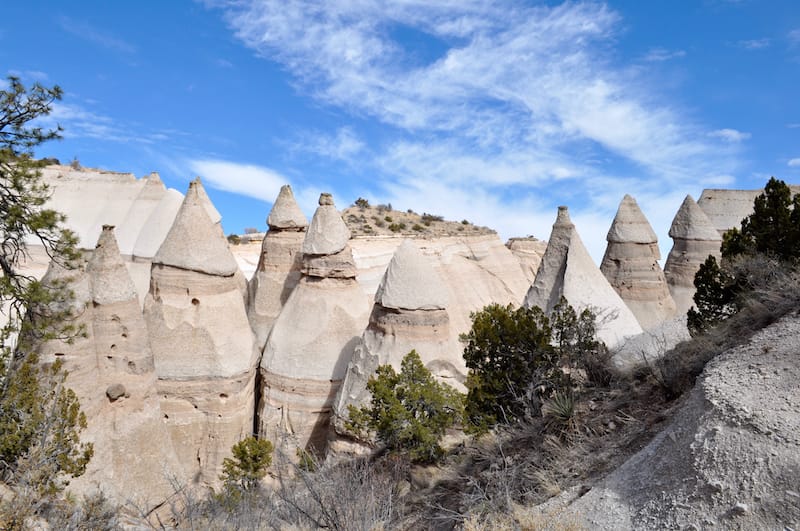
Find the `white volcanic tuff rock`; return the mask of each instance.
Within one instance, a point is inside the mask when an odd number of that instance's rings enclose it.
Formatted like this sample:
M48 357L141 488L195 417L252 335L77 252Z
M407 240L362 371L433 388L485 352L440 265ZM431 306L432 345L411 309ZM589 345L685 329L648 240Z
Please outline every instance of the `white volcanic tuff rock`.
M607 279L636 317L643 329L653 328L675 316L677 308L671 296L663 273L658 263L660 256L656 236L649 223L633 198L626 194L621 203L607 236L608 244L600 269Z
M86 337L79 338L71 345L58 341L51 341L42 346L42 362L61 359L68 374L66 383L78 396L82 410L87 416L87 428L81 434L81 441L94 444L94 454L84 475L70 481L70 490L75 493L92 493L101 485L105 494L117 503L137 502L141 508L149 510L164 502L174 492L168 478L188 479L178 459L162 419L156 388L156 377L145 325L133 285L122 260L111 227L105 226L88 265L70 272L53 264L44 282L50 282L58 278L69 279L76 297L74 303L79 311L78 323L85 326Z
M718 231L690 195L686 196L672 223L669 233L673 240L673 246L666 261L664 272L672 297L676 304L678 314L683 315L694 305L693 297L696 290L694 286L694 277L701 264L711 255L719 259L720 255L721 238Z
M254 382L258 351L246 314L236 263L221 232L209 216L197 183L191 185L172 227L153 261L150 288L144 310L154 356L162 407L173 441L185 467L205 485L217 485L223 458L227 456L232 445L252 431L254 408Z
M283 185L280 190L279 194L275 201L267 219L267 223L270 229L302 229L308 227L308 221L296 202L290 185Z
M506 246L519 261L524 274L528 280L529 284L533 283L542 257L546 250L547 242L539 240L533 237L525 238L511 238L506 242Z
M752 213L755 198L764 191L760 189L753 190L704 189L697 203L717 230L721 236L730 229L740 227L741 221Z
M336 209L330 194L321 194L318 208L314 215L311 223L307 230L307 234L303 242L302 251L304 255L333 255L345 249L351 236L350 232L340 214Z
M642 329L634 315L611 286L592 260L569 217L567 207L561 206L535 280L525 298L524 303L526 307L538 306L548 313L553 309L563 295L578 312L588 307L596 313L599 321L598 330L598 337L612 348L628 337L640 334Z
M198 179L192 182L181 207L167 236L152 261L154 265L158 264L218 276L232 276L238 269L236 262L229 250L228 245L218 226L209 215L207 209L207 197Z
M262 242L261 251L256 270L248 285L248 317L256 338L259 349L263 348L274 323L301 276L302 256L300 252L305 235L304 228L309 224L295 202L290 186L284 185L267 219L270 229Z
M427 258L423 256L410 240L405 240L395 252L393 257L389 264L375 296L375 302L385 308L416 310L424 310L445 309L447 305L447 294L443 287L443 283L433 269Z
M541 508L546 519L548 512L591 529L688 529L693 528L748 529L778 529L797 528L800 523L797 472L800 468L800 408L795 398L800 392L800 366L797 362L797 338L800 333L800 320L795 316L788 316L755 334L746 344L730 349L711 360L694 387L674 414L671 423L646 446L587 492L576 488L549 501ZM750 510L736 510L744 503Z
M397 248L378 289L369 322L349 364L346 375L334 406L337 430L341 430L349 405L361 406L368 400L367 381L380 364L391 364L396 370L400 369L403 357L412 350L416 350L424 363L434 375L451 380L447 383L459 386L466 371L459 343L453 344L447 310L447 294L428 257L421 254L414 244L407 240Z
M304 273L276 320L265 347L260 367L263 385L259 414L259 434L276 441L286 426L290 426L298 446L321 451L325 448L329 425L331 406L355 347L366 322L369 309L365 297L354 277L337 276L330 278L310 276ZM327 194L323 195L310 227L315 227L315 233L307 233L303 247L313 249L313 253L303 255L303 261L320 257L320 248L312 243L331 242L324 235L328 229L335 231L344 224ZM331 254L340 256L343 261L351 254L346 240L342 249L339 245L325 246ZM350 266L354 275L355 267L350 257Z

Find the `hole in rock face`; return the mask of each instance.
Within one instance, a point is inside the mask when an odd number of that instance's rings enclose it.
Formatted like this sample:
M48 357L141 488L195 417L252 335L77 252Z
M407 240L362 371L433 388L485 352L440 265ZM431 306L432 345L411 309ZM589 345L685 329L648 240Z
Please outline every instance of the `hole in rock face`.
M134 362L133 361L129 361L127 365L128 365L129 368L134 369L135 369L136 366Z
M228 395L224 393L221 393L219 396L219 398L223 399L227 399L228 397Z
M65 353L61 352L57 352L53 354L58 357L65 356Z
M164 414L164 419L169 419L169 416L166 414Z
M108 360L112 360L113 358L113 356L109 355L107 357Z
M112 344L110 347L111 350L115 350L116 348L116 344Z
M191 303L193 304L191 305L197 306L201 303L200 302L197 298L192 298Z

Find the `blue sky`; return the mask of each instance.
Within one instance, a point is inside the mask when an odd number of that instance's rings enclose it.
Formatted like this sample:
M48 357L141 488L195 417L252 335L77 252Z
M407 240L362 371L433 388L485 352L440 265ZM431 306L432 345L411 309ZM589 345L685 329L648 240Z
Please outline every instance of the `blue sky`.
M307 215L312 215L320 191L331 191L341 209L361 195L375 202L468 220L497 229L503 238L530 234L546 240L559 204L567 204L586 245L598 262L605 247L605 235L623 194L634 195L659 236L663 255L672 245L666 234L674 214L687 192L697 198L704 187L760 188L770 175L800 183L800 3L795 0L661 0L608 2L489 2L481 0L404 1L334 0L323 2L248 0L96 2L27 1L6 3L0 25L0 70L26 80L60 85L66 93L51 117L64 127L64 140L43 146L37 154L138 175L157 170L168 185L183 191L194 175L201 175L229 233L265 225L265 218L281 184L291 183Z

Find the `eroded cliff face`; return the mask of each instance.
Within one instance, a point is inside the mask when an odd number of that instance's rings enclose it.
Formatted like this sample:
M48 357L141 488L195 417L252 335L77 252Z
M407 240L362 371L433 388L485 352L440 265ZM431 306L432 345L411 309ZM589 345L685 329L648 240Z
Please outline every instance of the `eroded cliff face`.
M255 398L254 387L258 350L248 321L238 275L239 270L219 227L209 216L200 181L193 181L169 233L153 259L150 289L145 302L144 313L154 357L160 403L166 425L183 466L194 481L206 486L218 485L223 459L229 455L231 446L252 433Z

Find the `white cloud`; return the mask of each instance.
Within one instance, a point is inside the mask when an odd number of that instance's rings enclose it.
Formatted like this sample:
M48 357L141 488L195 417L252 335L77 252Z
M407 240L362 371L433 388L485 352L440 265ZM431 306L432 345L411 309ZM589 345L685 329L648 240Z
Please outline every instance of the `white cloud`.
M653 48L645 55L643 59L648 62L661 62L676 58L680 58L686 56L686 52L683 50L675 50L673 51L662 48Z
M468 217L499 230L503 236L533 233L546 239L555 215L555 204L565 202L586 219L610 221L625 191L655 198L677 197L657 221L668 226L687 189L696 194L698 184L734 174L737 168L736 144L750 135L732 129L711 131L696 122L652 85L646 73L661 61L685 56L684 50L651 49L647 67L632 69L615 65L613 47L622 25L619 15L602 3L567 3L555 6L490 3L478 0L380 2L376 0L342 1L210 0L225 9L226 18L238 38L264 58L280 63L294 78L296 87L305 95L381 128L380 143L354 128L316 137L307 150L345 160L350 132L357 141L354 155L373 176L377 199L458 218ZM434 44L423 57L397 36L397 30L413 30ZM591 227L604 236L609 224ZM603 239L588 245L596 250L605 245Z
M771 45L771 39L767 38L759 38L761 39L740 40L735 44L739 47L748 50L754 50L765 49Z
M788 164L789 167L800 167L800 158L792 158L794 159L790 159L787 164Z
M751 134L746 132L742 132L737 130L728 128L725 128L709 132L709 136L721 139L725 141L733 143L737 143L750 138Z
M222 190L257 198L271 203L276 199L282 185L289 184L289 180L284 176L269 168L257 165L212 159L195 159L186 162L192 172L200 176L207 185Z
M299 140L289 144L289 148L293 150L310 152L327 158L339 160L350 160L365 148L365 144L350 127L341 127L333 134L327 134L320 132L308 132L301 134Z
M131 55L136 53L136 47L124 40L103 30L97 29L86 21L77 20L67 16L59 16L57 21L62 30L75 36L104 48L111 49L126 54Z

